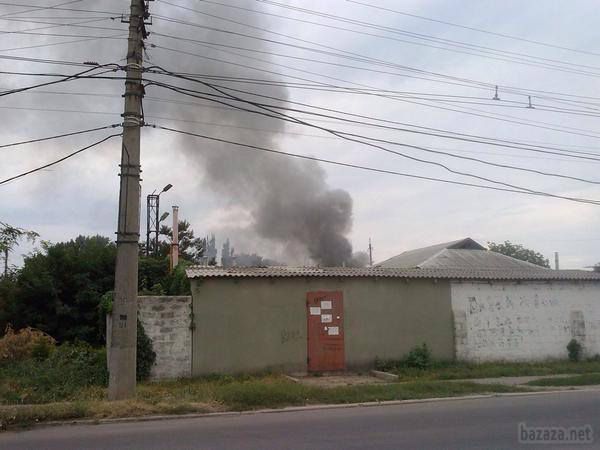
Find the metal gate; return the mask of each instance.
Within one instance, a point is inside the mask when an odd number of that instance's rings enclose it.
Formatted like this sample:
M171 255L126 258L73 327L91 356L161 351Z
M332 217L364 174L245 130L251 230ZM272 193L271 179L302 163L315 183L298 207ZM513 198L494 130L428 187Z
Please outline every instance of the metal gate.
M335 371L344 370L345 366L343 312L343 295L341 291L307 292L307 333L308 339L307 346L308 352L307 367L308 371Z

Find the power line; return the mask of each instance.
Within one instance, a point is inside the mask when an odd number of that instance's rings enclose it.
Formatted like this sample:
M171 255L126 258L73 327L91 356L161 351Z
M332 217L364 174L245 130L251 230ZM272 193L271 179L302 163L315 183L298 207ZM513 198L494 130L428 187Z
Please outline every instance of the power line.
M45 24L47 26L29 28L18 30L0 30L0 34L11 34L34 35L46 36L69 37L91 37L95 38L101 36L91 35L82 36L65 34L44 33L40 33L36 31L64 27L76 27L88 29L94 29L116 31L124 31L118 28L95 26L88 25L91 23L95 23L109 19L114 19L114 17L105 17L101 18L95 18L81 21L66 23L46 22L27 20L25 22ZM4 19L0 18L2 20L14 21L19 19L12 18L10 19ZM112 36L102 38L113 38Z
M428 131L420 131L392 126L368 123L369 126L390 130L428 135L438 137L459 140L503 147L520 149L530 151L554 154L565 156L563 153L549 151L547 147L537 145L525 144L526 146L516 141L492 138L481 136L422 126L392 120L382 119L360 114L356 114L338 110L331 108L320 107L305 103L288 100L262 94L257 94L240 90L234 91L270 99L285 103L295 104L324 111L333 112L361 119L365 119L385 123L412 127ZM313 115L355 124L365 125L364 120L354 120L342 117L308 111L294 108L280 107L276 105L266 105L262 105L273 108L279 108L290 111ZM600 156L595 153L583 152L550 147L551 149L560 152L587 155L593 155ZM171 72L165 72L173 77L201 83L201 81ZM598 159L582 156L576 156L568 155L576 158L589 159ZM196 92L190 89L178 87L178 89ZM438 133L446 133L456 135L454 136L448 136ZM508 142L510 145L499 144L498 142ZM488 142L481 139L491 140L495 142ZM233 88L227 88L233 90Z
M436 166L455 174L473 178L519 190L540 193L537 191L507 183L466 172L462 172L451 168L439 162L427 160L415 157L378 145L355 138L355 136L364 139L369 139L368 137L341 132L309 123L292 116L282 113L274 111L258 103L249 101L226 93L213 85L206 83L208 87L224 95L222 98L245 103L256 107L272 114L232 105L217 99L213 99L215 102L240 109L252 113L262 115L308 126L331 134L345 140L365 145L392 154L415 161ZM543 193L553 197L554 194ZM208 99L207 97L198 96L196 97ZM187 95L195 96L196 95L188 93ZM180 92L175 88L175 92ZM411 146L413 149L418 147ZM557 196L559 199L563 196Z
M48 16L36 16L38 15L30 16L23 16L19 15L18 17L5 18L5 16L0 16L0 20L21 22L25 22L40 23L31 19L42 20L73 20L71 19L82 20L102 19L104 20L109 19L113 19L113 17L101 16L78 16L80 15L72 16L58 16L54 15ZM77 1L83 1L79 0Z
M83 62L60 60L48 59L35 58L14 56L10 55L0 55L0 59L28 62L48 64L57 65L71 66L86 67L90 65Z
M26 32L32 32L38 30L50 29L54 28L65 27L79 27L89 29L100 29L107 30L120 31L119 29L104 27L90 26L89 24L106 20L109 19L105 17L103 18L95 18L76 22L68 23L58 23L34 21L29 20L25 22L45 24L48 26L39 27L35 27L22 30L7 31L0 31L0 34L22 34ZM10 19L0 18L0 20L9 21L13 21L18 20L13 18Z
M243 126L224 123L202 121L155 115L151 114L145 114L145 118L197 124L226 128L230 128L272 134L308 137L322 139L333 140L337 139L336 137L313 134ZM532 156L481 151L440 148L428 146L428 149L439 150L440 152L449 151L461 153L480 154L502 157L508 157L522 159L531 159L566 162L584 164L596 164L600 163L600 158L596 160L582 160L562 158L548 158ZM76 109L43 108L31 107L9 106L0 106L1 109L67 113L80 114L111 115L115 116L119 113L104 111L91 111ZM190 102L186 102L154 97L145 97L145 100L152 102L179 104L223 109L237 112L229 108ZM38 94L51 94L70 95L93 96L111 98L121 98L121 96L109 94L104 94L77 92L65 92L37 91L31 93ZM335 122L329 121L313 119L313 122ZM567 157L571 155L559 155ZM366 123L364 126L369 127Z
M53 33L44 33L25 31L4 31L0 30L0 33L11 33L25 35L38 36L61 37L69 37L86 38L109 39L119 39L126 40L126 37L110 36L100 36L85 34L75 34Z
M362 2L355 0L345 0L348 2L383 11L390 12L427 21L438 23L450 26L469 30L505 38L525 42L547 47L583 54L596 56L600 56L600 53L598 53L571 48L545 42L510 35L502 33L494 32L475 27L467 26L446 21L409 13L393 9Z
M324 54L330 54L330 55L377 65L399 69L438 77L455 82L468 83L468 86L486 90L494 89L497 84L476 81L442 74L384 61L356 53L343 50L316 42L277 32L267 29L224 18L222 20L263 32L280 36L293 40L313 45L344 54L345 55L335 54L309 47L301 46L271 39L254 36L243 33L211 27L162 15L154 14L153 17L157 19L188 26L232 35L299 49ZM448 81L437 80L437 82L443 82L447 84Z
M300 103L300 104L314 108L327 110L345 114L351 114L346 112L334 110L327 108L321 108L314 106ZM566 150L558 149L559 151L577 153L581 154L594 155L588 152L579 152L571 150ZM537 151L529 148L501 145L504 147L524 149L530 151ZM366 118L370 120L383 120L363 115L356 115L359 117ZM386 122L397 123L414 127L416 125L392 121L384 121ZM35 75L39 76L42 75L61 76L63 75L47 74L27 74L30 75ZM445 130L432 129L446 133L452 133L456 134L458 133ZM452 138L452 137L435 134L429 134L439 137L448 138ZM415 130L400 129L399 131L411 132L415 133ZM485 139L493 139L484 137L471 135L465 135ZM544 153L549 153L558 155L562 155L560 153L544 151ZM334 118L340 121L340 117L326 116L327 117ZM490 144L492 143L477 141L473 141L479 143ZM57 110L55 111L68 112L77 112L75 111L67 111ZM283 99L277 99L272 97L268 97L276 100L283 101ZM174 77L178 74L172 73L168 73ZM116 77L110 77L110 79L121 79ZM252 94L246 91L238 91L240 92ZM306 113L306 111L295 110L299 112ZM98 76L92 76L92 78L101 78ZM156 99L162 101L168 101L165 99ZM364 122L356 122L360 124L364 124ZM23 108L26 109L36 109L34 108ZM270 105L270 107L275 107L274 105ZM419 127L423 129L428 127ZM585 158L589 160L594 158ZM290 102L294 104L298 102ZM540 147L544 149L548 147ZM472 140L466 140L472 142ZM514 142L513 140L508 142ZM571 156L570 154L565 156Z
M287 58L315 63L324 64L372 72L405 77L405 75L397 73L325 61L266 51L224 44L185 38L155 32L154 35L201 44L205 47L212 48L211 46L223 47ZM327 84L328 88L323 85L313 84L309 86L303 85L295 85L288 83L266 82L262 84L283 85L287 87L301 89L324 90L331 92L343 92L355 94L361 94L386 93L389 98L393 97L411 99L418 99L430 101L442 101L441 99L403 96L392 90L377 88L360 89ZM505 100L492 100L488 97L461 96L457 95L421 93L419 95L447 97L444 102L452 103L477 104L487 106L523 109L533 109L528 102L521 102ZM577 110L536 103L535 110L579 116L600 117L600 115L591 113L587 111ZM325 76L313 72L282 65L270 62L270 64L285 67L294 70L309 73L320 76ZM462 98L486 100L486 103L460 100L453 98ZM154 44L150 47L173 51L177 50L164 47ZM251 83L251 81L243 81L231 80L233 81ZM600 111L595 108L586 108L595 111ZM511 106L505 103L514 103Z
M61 79L29 86L8 90L9 91L0 92L0 97L16 93L22 92L39 87L47 86L52 85L83 78L101 78L98 76L90 76L84 77L84 75L97 69L112 66L117 68L115 69L111 69L102 73L110 72L114 70L119 70L120 66L113 64L106 64L102 65L95 65L91 68L87 70L71 75L65 76ZM43 76L48 74L26 74L29 75ZM1 73L8 73L6 72L0 72ZM55 75L49 75L52 76L57 76Z
M101 36L97 37L71 40L58 42L32 45L7 48L0 49L0 52L16 51L25 50L36 48L64 45L67 44L72 44L91 41L101 39L104 37ZM116 35L111 35L111 37L121 37L123 34L118 34Z
M208 87L228 97L232 100L245 103L259 108L268 112L280 115L282 120L294 122L308 126L325 132L349 141L363 144L376 149L415 161L440 167L452 173L464 176L470 177L505 186L522 190L529 190L529 189L507 183L494 180L467 172L460 172L436 161L426 160L395 151L384 147L360 140L361 139L366 139L379 142L386 142L415 149L429 151L423 147L420 147L397 142L380 140L361 135L344 132L316 125L286 114L273 110L258 103L247 100L231 94L226 93L221 87L208 83L203 83ZM575 180L593 184L600 184L600 182L571 177L567 177ZM535 171L535 173L548 176L564 177L559 174ZM504 168L516 169L518 168L514 166L504 166ZM452 154L451 156L462 159L467 158ZM249 112L261 114L259 111L249 111ZM530 170L522 168L517 169L531 171Z
M591 98L591 97L572 94L526 88L522 88L458 77L397 64L387 61L381 60L368 56L343 50L317 42L299 38L295 36L283 33L276 32L267 28L256 26L219 16L214 16L221 20L245 27L307 44L346 54L335 56L350 58L348 57L360 58L363 62L395 68L443 78L454 82L467 83L473 88L488 90L493 89L497 86L506 92L510 92L519 95L526 96L530 94L536 95L541 99L540 95L558 95L576 98ZM192 22L181 20L166 16L154 14L153 17L158 19L189 26L216 31L239 36L311 51L315 51L323 53L323 51L308 47L304 47L271 39L248 35L241 33L209 27ZM206 15L204 12L188 8L183 7L181 8L201 14ZM431 81L445 83L451 83L447 81L429 79Z
M578 152L575 150L556 148L556 144L565 147L588 148L595 150L599 150L599 148L572 144L558 144L545 142L531 141L522 141L518 142L481 136L460 133L428 127L424 127L402 122L386 120L370 116L362 115L355 115L370 120L392 123L415 127L422 129L437 131L465 136L477 137L483 139L491 139L502 142L514 143L567 152L575 152L588 155L596 155L600 156L600 153L582 152ZM71 95L88 96L94 96L112 98L121 98L119 95L95 93L66 91L53 91L37 90L29 94ZM228 109L223 107L192 102L188 102L156 97L146 97L147 101L177 104L200 107L205 107L221 109ZM61 112L111 114L111 113L84 111L80 110L69 110L23 107L15 107L9 106L2 108L41 111L56 111ZM214 80L228 81L232 81L232 77L222 77L176 72L173 73L177 75L192 76ZM345 111L341 111L329 108L320 108L316 106L303 103L286 100L291 103L298 104L324 110L338 112L344 114L352 114ZM354 126L371 128L377 125L364 123L356 123ZM58 64L77 64L84 65L86 64L66 61L52 61ZM338 121L321 120L313 119L313 121L338 123ZM149 73L154 73L163 74L163 72L148 70ZM235 78L234 82L243 80ZM287 87L287 82L281 84ZM485 143L487 142L474 141L478 143ZM28 58L22 58L25 60L31 60ZM300 132L295 134L303 135ZM46 63L46 60L40 61ZM521 149L523 147L514 147ZM543 144L543 146L539 145L534 144ZM0 55L0 59L4 56ZM53 62L48 61L49 64Z
M203 121L145 114L145 118L195 124L205 125L222 128L229 128L262 133L306 137L319 139L334 140L339 139L333 136L327 136L316 134L295 132L244 126L226 123ZM521 159L527 159L557 161L582 164L600 164L600 158L598 161L588 160L583 161L575 159L542 157L513 154L491 152L487 152L479 150L465 150L434 147L428 146L429 149L471 154L483 154L498 157L507 157ZM0 106L0 109L9 109L34 111L104 115L118 115L118 113L103 111L72 110L49 108L18 107L8 106ZM119 95L86 93L35 91L34 94L50 94L94 96L113 98L120 98ZM203 105L198 103L188 102L180 102L167 99L152 97L146 97L144 99L152 102L182 104L187 104L197 106L218 108L222 107L211 105ZM223 107L222 109L232 110L232 109ZM313 119L313 122L319 120Z
M278 81L270 79L260 79L245 77L235 77L231 76L202 74L178 71L174 73L193 77L240 83L274 86L282 86L294 89L303 89L342 93L364 94L366 92L382 93L399 96L418 95L437 100L438 96L442 99L453 99L491 100L490 106L505 103L516 105L521 108L532 109L540 109L539 107L553 108L551 112L572 112L589 114L585 111L559 107L536 102L534 108L529 101L524 102L504 99L490 99L490 97L481 97L469 95L446 94L427 92L401 91L382 88L358 88L314 82L308 83L303 83L288 81ZM207 45L202 46L212 49L214 45L268 54L274 56L289 56L271 52L219 44L206 41ZM307 61L336 65L336 63L305 58L296 58ZM585 105L594 105L600 107L600 103L578 101L573 104L581 103ZM595 108L583 106L583 108L600 112L600 108ZM568 101L554 100L559 103L572 104ZM159 48L161 47L151 43L152 48ZM285 79L291 76L281 74ZM206 42L194 40L194 42ZM313 73L320 76L321 74Z
M7 2L0 2L0 5L7 6L27 7L31 7L36 8L31 11L40 10L50 9L58 11L67 11L82 12L103 14L116 15L120 17L121 13L113 11L94 10L86 9L67 8L63 7L55 6L48 6L42 7L38 5L24 4L19 4ZM65 5L69 3L74 3L82 0L76 0L63 3L60 5ZM21 14L30 11L21 11L23 12L9 13L10 15L17 14Z
M33 143L62 138L70 136L85 134L101 130L119 127L122 124L113 124L111 125L105 126L88 129L79 131L66 133L58 135L51 136L23 141L15 142L7 144L0 144L0 148L3 148L17 146Z
M600 136L596 135L595 131L576 128L545 122L528 119L523 119L516 117L498 113L488 113L472 108L466 108L458 109L418 102L378 93L377 92L359 91L364 94L418 105L436 109L448 111L520 125L545 129L562 133L577 135L598 139ZM328 84L295 76L286 75L279 72L271 71L247 65L236 63L218 58L214 58L190 52L154 45L154 47L174 52L188 55L204 59L216 61L240 67L244 67L252 70L280 75L307 81L319 83L325 86L331 86ZM256 61L259 61L271 65L283 67L300 72L307 73L334 80L362 87L373 88L373 86L353 82L335 77L325 75L272 62L268 60L246 56L224 50L217 49L217 51L234 54L234 55Z
M25 7L30 6L34 8L32 9L2 14L0 17L5 17L22 14L29 12L41 11L42 10L55 9L58 7L70 4L81 2L83 0L68 0L70 1L63 2L56 5L44 6L34 5L12 4L6 4L12 6L16 6L20 7L23 6Z
M422 46L491 59L553 70L590 76L600 76L598 72L586 72L568 67L569 66L595 70L600 70L600 67L585 65L516 52L499 49L437 37L432 35L412 32L400 29L338 16L304 8L300 8L289 5L284 5L274 2L266 2L269 4L298 11L304 13L359 26L383 31L429 42L439 43L443 45L479 52L475 53L447 48L420 42L415 42L384 35L372 33L340 26L293 17L207 0L200 0L206 3L284 19L347 32L414 45ZM162 3L177 7L185 8L185 7L163 0ZM205 12L200 12L209 16L218 17ZM528 61L528 57L534 61Z
M547 197L554 197L554 195L543 193L535 193L514 189L510 189L451 180L433 177L429 177L377 168L314 157L293 153L281 151L269 148L251 145L196 133L171 128L158 125L149 125L151 127L200 138L265 152L329 164L380 173L431 181L497 191L509 192ZM575 202L599 205L598 201L583 199L574 199L564 198Z
M101 144L114 137L121 136L121 133L108 136L85 147L79 149L63 157L41 166L19 174L0 181L0 185L3 185L14 180L18 179L31 174L42 170L49 167L60 163L84 151Z

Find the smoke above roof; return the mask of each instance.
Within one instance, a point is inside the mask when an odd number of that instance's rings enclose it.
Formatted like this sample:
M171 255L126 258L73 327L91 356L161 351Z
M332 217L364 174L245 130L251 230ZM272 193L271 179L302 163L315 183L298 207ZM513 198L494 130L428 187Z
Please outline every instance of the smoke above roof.
M250 233L285 250L277 256L291 262L306 261L307 256L315 263L323 266L352 265L352 246L347 236L352 226L353 200L347 191L331 187L327 182L324 170L314 161L298 160L235 146L185 137L176 137L173 146L184 153L197 168L201 169L203 185L217 194L229 205L241 206L250 214L251 224L245 226L244 234ZM286 131L286 122L200 100L189 99L206 107L190 107L162 104L170 116L197 123L223 123L227 128L193 124L189 129L202 129L205 134L261 147L278 148L280 135ZM275 73L268 55L261 54L260 60L244 58L253 54L196 46L178 42L178 49L205 55L212 59L201 60L163 51L155 58L168 67L174 67L208 75L253 78L270 81L285 81ZM283 101L268 100L279 106L287 106L288 90L280 84L267 86L261 85L214 81L217 85L233 87L278 98ZM194 39L231 45L240 45L240 39L212 30L194 29ZM256 13L233 13L227 17L257 28L247 32L262 38L266 33L256 30L267 26ZM168 81L174 84L213 93L209 88L180 80ZM263 51L269 50L260 40L249 40L244 46ZM258 97L236 93L241 97L254 101ZM256 109L243 104L235 103L242 107ZM258 133L252 129L270 130ZM213 22L205 25L221 27ZM176 28L179 36L183 27ZM236 235L231 235L232 241L236 242ZM198 4L188 2L190 8Z

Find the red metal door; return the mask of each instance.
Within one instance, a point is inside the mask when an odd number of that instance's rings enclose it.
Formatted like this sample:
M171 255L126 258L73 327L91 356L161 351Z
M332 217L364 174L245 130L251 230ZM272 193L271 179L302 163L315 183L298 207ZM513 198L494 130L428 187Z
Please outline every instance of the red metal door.
M308 371L335 371L344 370L345 366L343 316L343 295L341 291L307 292L307 314L308 358L307 365Z

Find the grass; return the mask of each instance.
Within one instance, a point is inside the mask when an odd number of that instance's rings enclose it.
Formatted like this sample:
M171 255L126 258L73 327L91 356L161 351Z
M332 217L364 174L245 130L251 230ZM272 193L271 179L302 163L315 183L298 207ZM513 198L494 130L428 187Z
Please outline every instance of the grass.
M433 381L366 385L326 388L297 384L282 376L276 375L245 377L200 378L152 383L142 383L138 387L136 400L113 402L105 401L105 388L92 387L79 391L79 400L41 404L0 405L0 420L2 427L25 426L40 422L56 420L89 419L201 412L240 411L291 406L350 403L460 396L474 394L526 391L528 389L497 385L486 385L464 382Z
M120 402L106 402L106 371L104 365L105 355L88 349L68 346L57 350L44 361L29 360L0 364L0 428L57 420L114 418L118 417L248 410L322 404L336 404L447 397L476 394L526 391L530 388L494 384L486 385L463 381L450 381L460 379L513 376L564 374L579 374L573 377L539 381L531 386L600 384L600 360L579 362L555 361L535 363L490 363L478 364L434 362L426 369L417 369L399 365L385 367L399 375L400 383L360 385L328 388L298 384L283 376L274 374L234 376L208 376L191 379L142 383L138 384L136 399Z
M78 400L80 396L80 391L89 387L106 384L108 377L108 373L106 369L106 354L83 343L65 344L55 349L44 359L37 359L33 358L0 362L0 404L41 403L50 403L65 400Z
M396 365L392 362L386 362L381 365L381 369L398 375L400 381L426 380L448 380L485 378L527 376L565 374L579 374L600 372L600 360L595 359L588 361L573 362L567 361L550 361L531 363L517 363L499 362L475 364L471 363L449 362L433 362L429 368L423 369L410 368L400 364Z
M567 377L553 378L547 378L543 379L533 380L527 383L528 385L535 386L575 386L596 385L600 385L600 373L588 373L584 374Z

